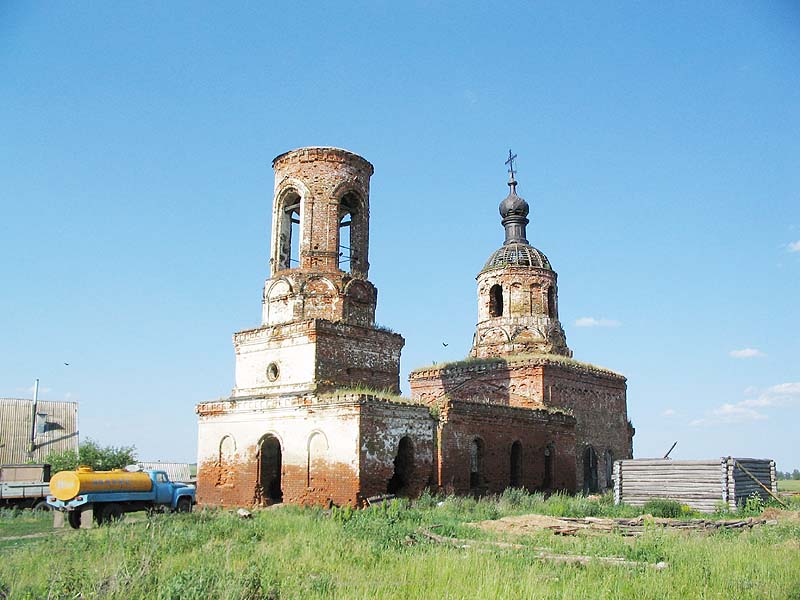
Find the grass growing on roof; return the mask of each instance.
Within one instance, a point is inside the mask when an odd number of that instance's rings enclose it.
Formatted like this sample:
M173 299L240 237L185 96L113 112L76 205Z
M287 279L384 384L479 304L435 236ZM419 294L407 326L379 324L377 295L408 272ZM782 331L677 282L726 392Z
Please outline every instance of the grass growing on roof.
M321 394L319 398L331 398L342 395L347 395L351 394L372 396L379 398L407 404L419 404L407 397L387 389L377 389L364 386L340 387L332 392Z
M621 376L620 374L612 370L589 363L584 362L565 356L553 354L545 354L530 353L526 354L513 354L500 357L478 358L480 357L467 357L463 360L438 363L413 369L411 373L435 369L462 368L484 365L499 365L510 364L533 360L542 360L546 362L555 363L576 367L592 371L596 371Z

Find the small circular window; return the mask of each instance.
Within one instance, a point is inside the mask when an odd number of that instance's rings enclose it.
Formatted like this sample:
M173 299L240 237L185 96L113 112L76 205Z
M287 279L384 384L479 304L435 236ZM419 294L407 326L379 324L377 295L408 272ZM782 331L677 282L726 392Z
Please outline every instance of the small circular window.
M267 377L269 381L276 381L279 376L279 369L277 363L273 362L268 365L267 370Z

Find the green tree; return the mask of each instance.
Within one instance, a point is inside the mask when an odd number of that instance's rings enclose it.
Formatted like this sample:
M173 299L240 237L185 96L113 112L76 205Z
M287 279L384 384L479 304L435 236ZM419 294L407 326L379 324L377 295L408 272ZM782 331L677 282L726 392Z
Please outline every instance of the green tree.
M55 453L51 453L45 458L45 462L51 464L51 473L67 470L74 470L80 465L87 465L96 470L108 470L120 468L136 462L136 450L134 446L102 446L93 440L89 439L80 444L77 452L71 450Z
M792 473L792 479L795 480L800 480L800 470L796 469L794 469L794 470Z

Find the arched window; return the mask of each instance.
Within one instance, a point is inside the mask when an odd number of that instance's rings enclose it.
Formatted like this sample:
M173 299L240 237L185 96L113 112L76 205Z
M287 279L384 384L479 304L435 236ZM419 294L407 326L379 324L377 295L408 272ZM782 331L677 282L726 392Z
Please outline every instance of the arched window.
M583 489L584 493L594 493L599 491L598 480L598 459L597 454L593 447L587 446L583 453Z
M553 286L548 287L547 294L547 300L548 314L550 318L557 318L556 302L555 297L555 291Z
M544 473L542 487L545 490L552 489L553 485L555 450L554 445L551 443L544 448Z
M511 445L510 460L510 487L520 487L522 479L522 445L520 441L516 441Z
M236 450L235 440L229 435L225 435L221 440L219 445L217 486L223 486L232 485L233 481L233 462Z
M299 267L300 227L300 214L301 198L295 189L289 189L283 195L280 201L280 206L278 230L278 259L277 270Z
M307 486L311 487L314 483L315 476L324 468L325 455L328 449L328 443L326 437L322 432L316 431L309 436L307 452Z
M531 315L531 293L528 286L523 286L520 282L515 282L510 286L509 293L510 298L508 310L509 316L527 316Z
M495 284L489 289L489 313L490 317L499 317L503 315L503 291L501 285Z
M484 444L483 440L479 438L475 438L470 447L470 490L479 490L483 485L483 472L484 450Z

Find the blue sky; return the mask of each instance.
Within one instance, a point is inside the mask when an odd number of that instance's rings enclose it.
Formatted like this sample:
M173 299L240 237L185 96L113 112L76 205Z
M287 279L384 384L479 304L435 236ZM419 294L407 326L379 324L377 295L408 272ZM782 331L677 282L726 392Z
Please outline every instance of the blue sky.
M796 434L800 405L800 328L797 321L800 275L800 8L793 2L751 3L442 3L34 3L6 0L0 7L0 396L29 397L34 378L41 378L42 398L79 401L81 435L109 444L135 444L142 459L194 460L196 448L195 403L229 394L233 381L232 332L259 325L261 288L267 275L273 156L304 145L333 145L357 152L375 164L371 203L371 279L379 288L378 321L405 335L401 381L406 392L408 370L433 362L465 357L476 321L475 275L503 239L496 206L507 193L504 159L510 147L518 154L519 192L532 206L528 240L547 254L559 275L560 316L576 358L620 371L628 377L628 400L637 457L662 455L676 439L675 457L697 458L727 455L774 457L782 470L800 467Z

